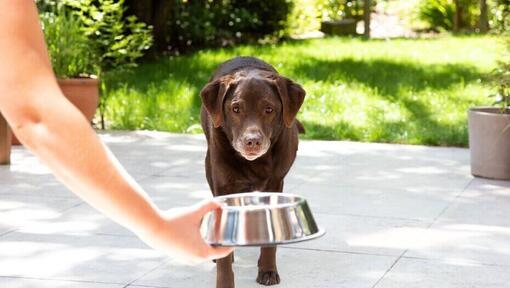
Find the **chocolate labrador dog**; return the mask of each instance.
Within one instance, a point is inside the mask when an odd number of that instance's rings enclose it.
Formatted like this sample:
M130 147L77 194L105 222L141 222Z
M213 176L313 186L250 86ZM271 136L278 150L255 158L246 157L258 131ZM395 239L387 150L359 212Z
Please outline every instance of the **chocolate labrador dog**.
M303 128L295 118L304 100L305 92L302 87L291 80L282 76L270 65L254 57L237 57L220 65L200 94L202 100L201 123L207 140L208 146L205 162L207 180L214 196L244 192L259 191L282 192L284 183L284 179L295 159L298 146L298 134ZM276 264L276 247L262 247L258 263L258 275L255 281L264 285L274 285L280 282ZM232 268L233 254L225 258L217 260L217 288L234 287L234 277Z

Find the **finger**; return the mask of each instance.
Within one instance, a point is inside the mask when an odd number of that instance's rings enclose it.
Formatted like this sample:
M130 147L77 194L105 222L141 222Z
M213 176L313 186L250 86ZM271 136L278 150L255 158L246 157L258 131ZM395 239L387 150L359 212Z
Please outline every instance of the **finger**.
M210 247L209 254L209 260L224 258L225 257L232 253L234 250L234 248L232 247Z

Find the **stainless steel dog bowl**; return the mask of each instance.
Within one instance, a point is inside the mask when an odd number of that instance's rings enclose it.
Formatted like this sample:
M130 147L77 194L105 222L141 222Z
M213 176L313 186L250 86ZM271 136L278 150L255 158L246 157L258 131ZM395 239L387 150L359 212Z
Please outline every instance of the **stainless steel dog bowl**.
M214 246L262 246L292 243L314 239L322 236L326 232L317 226L306 200L302 197L290 194L280 193L252 192L250 193L242 193L216 197L215 201L221 204L221 208L207 214L202 221L201 232L205 241Z

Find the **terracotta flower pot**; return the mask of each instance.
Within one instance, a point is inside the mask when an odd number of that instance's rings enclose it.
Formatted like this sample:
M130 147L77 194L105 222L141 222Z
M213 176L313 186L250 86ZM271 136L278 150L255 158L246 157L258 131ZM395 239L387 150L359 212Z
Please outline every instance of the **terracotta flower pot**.
M91 122L95 114L99 101L99 80L90 78L75 78L71 79L59 79L58 82L61 90L68 100L80 110L89 122ZM12 144L19 145L20 143L13 133L12 140Z
M474 176L478 176L493 179L510 180L510 114L502 113L500 108L492 107L478 107L470 109L468 113L469 131L469 143L471 155L471 172ZM510 109L507 109L507 113L510 113Z
M11 145L11 134L10 129L6 121L0 113L0 165L8 164L10 163Z

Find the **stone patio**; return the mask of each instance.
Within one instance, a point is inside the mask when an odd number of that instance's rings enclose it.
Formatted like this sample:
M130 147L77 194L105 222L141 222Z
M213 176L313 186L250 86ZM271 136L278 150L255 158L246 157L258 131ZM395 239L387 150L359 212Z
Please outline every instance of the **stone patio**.
M301 141L298 159L286 180L285 191L307 196L318 222L329 231L322 239L281 247L278 254L279 269L283 281L278 287L346 287L351 288L510 287L510 182L495 181L473 178L469 172L469 153L468 149L326 141ZM131 233L102 216L67 190L24 148L14 148L11 166L0 166L0 288L90 287L94 288L119 287L215 287L215 267L213 263L205 263L195 267L182 265L148 248ZM111 132L100 135L130 173L136 178L160 207L170 208L194 203L210 195L205 178L203 163L205 144L202 134L194 136L145 131L141 132ZM262 287L255 283L257 248L236 249L235 271L237 287Z

